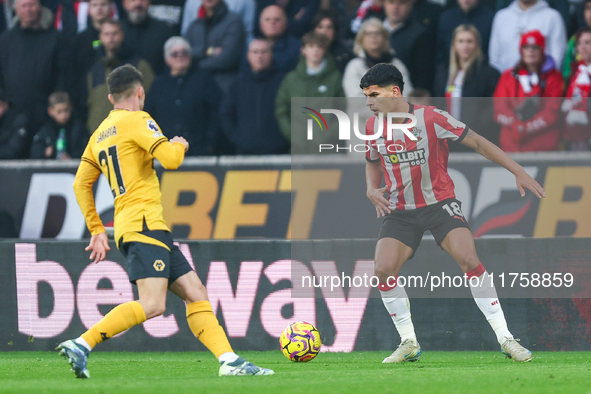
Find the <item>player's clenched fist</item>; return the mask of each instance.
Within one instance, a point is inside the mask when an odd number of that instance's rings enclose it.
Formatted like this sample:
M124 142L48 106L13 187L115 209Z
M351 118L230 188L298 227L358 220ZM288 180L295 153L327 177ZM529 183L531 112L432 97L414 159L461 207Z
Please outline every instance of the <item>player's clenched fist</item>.
M189 144L184 137L176 136L170 140L171 143L178 142L182 143L183 144L185 148L185 152L188 150L189 146Z

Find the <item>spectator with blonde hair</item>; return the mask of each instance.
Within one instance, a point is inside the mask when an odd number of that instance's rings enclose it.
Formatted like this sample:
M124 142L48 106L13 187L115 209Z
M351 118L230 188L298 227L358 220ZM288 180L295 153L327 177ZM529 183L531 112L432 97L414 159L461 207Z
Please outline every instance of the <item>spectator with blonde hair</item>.
M408 70L402 61L395 56L394 50L390 47L389 33L379 19L375 18L371 18L363 22L356 36L354 46L354 52L357 57L351 60L345 68L343 79L343 88L347 97L364 97L363 91L359 87L359 82L362 76L374 65L380 63L390 63L396 66L400 71L405 82L405 89L404 96L407 97L407 92L413 91L413 86L410 80L410 76Z
M492 97L499 77L500 73L489 65L484 59L481 48L480 35L476 27L470 24L462 24L455 29L452 35L448 65L440 68L435 79L434 90L436 97L445 97L446 109L454 117L478 129L480 134L494 143L498 143L498 129L489 127L492 123L492 100L465 100L464 97ZM460 144L450 144L450 150L469 151L469 149Z
M495 12L485 4L483 0L457 0L457 4L443 12L440 16L437 35L437 44L436 65L447 64L449 53L448 49L451 44L454 31L458 26L468 23L474 25L479 32L482 38L481 44L483 53L488 53L488 47L493 20Z
M359 82L363 76L370 68L379 63L389 63L394 65L401 72L404 81L403 96L408 99L408 93L414 90L408 70L402 61L395 56L395 52L390 45L390 37L389 33L384 26L382 21L376 18L369 18L361 24L354 43L354 52L357 57L353 58L346 66L343 77L343 87L345 94L349 98L347 101L347 110L353 120L353 113L358 113L360 122L365 121L368 117L373 115L371 111L367 108L365 98L363 91L359 86ZM352 140L351 144L364 143L362 140ZM357 153L353 157L360 157Z

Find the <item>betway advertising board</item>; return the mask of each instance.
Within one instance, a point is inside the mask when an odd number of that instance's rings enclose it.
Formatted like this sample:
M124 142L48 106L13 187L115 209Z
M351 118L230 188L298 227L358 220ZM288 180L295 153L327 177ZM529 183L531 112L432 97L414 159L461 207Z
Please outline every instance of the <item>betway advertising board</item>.
M177 239L230 239L253 238L308 239L370 238L377 236L382 221L375 218L375 210L365 195L365 163L352 155L338 155L293 159L288 156L264 157L190 158L176 171L166 171L156 163L156 170L160 179L165 218ZM519 196L511 173L476 154L450 154L449 171L454 182L456 196L463 202L462 209L476 237L554 237L558 236L591 237L591 153L552 152L548 153L518 154L513 156L546 190L547 197L541 201L528 192L523 199ZM82 214L76 202L72 186L78 162L34 161L0 163L0 209L12 217L17 235L23 239L55 238L60 239L81 239L88 236ZM113 219L113 197L107 181L102 175L95 185L95 200L98 212L106 224Z
M349 260L353 266L342 271L344 275L358 277L373 275L374 240L304 241L269 240L209 241L180 241L179 248L205 284L212 307L236 350L279 350L278 337L288 324L301 320L314 324L321 333L324 351L376 350L391 351L399 344L399 337L376 289L358 285L356 280L342 287L311 285L304 293L296 291L294 268L305 267L315 284L326 275L337 275ZM112 244L106 260L96 264L89 261L84 241L52 241L0 241L0 285L4 296L0 316L0 351L37 350L53 350L59 342L78 336L98 321L116 305L133 300L136 289L128 280L124 258ZM587 239L572 238L530 239L477 239L476 245L479 255L494 279L510 330L531 350L590 350L591 308L589 269L591 250ZM423 350L498 350L495 335L474 302L469 287L441 282L429 281L430 298L415 297L411 282L407 282L414 323ZM98 351L192 351L205 349L188 328L184 303L169 292L165 313L99 345ZM461 276L461 271L453 259L442 251L433 240L425 240L414 258L400 272L407 277L416 265L424 276L430 263L432 274L445 272L446 276ZM456 298L437 297L438 289L453 286L463 292ZM508 291L518 287L538 297L512 297ZM294 244L308 252L305 259L293 260ZM548 272L549 262L553 273L550 279L533 280L536 273ZM511 273L524 266L529 274L526 278L522 271L517 279ZM499 271L506 259L512 262L508 272ZM571 291L555 298L559 289Z

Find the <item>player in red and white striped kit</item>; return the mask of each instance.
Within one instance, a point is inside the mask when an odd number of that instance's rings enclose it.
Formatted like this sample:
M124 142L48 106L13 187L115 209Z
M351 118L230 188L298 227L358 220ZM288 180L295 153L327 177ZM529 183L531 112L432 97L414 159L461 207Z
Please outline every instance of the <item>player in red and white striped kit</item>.
M375 115L366 122L366 134L372 134L379 127L377 115L395 112L414 114L418 123L408 131L414 135L416 142L400 129L393 129L391 139L387 139L385 115L382 138L368 141L366 170L367 196L375 206L378 217L384 217L375 252L375 273L380 281L379 289L384 303L401 337L401 343L392 355L383 360L384 364L418 360L422 352L412 322L408 297L403 287L397 286L395 279L404 263L414 255L426 230L430 230L438 244L455 259L467 277L479 277L486 272L476 253L472 234L461 210L461 203L455 198L454 185L447 170L448 154L448 140L462 143L488 159L502 166L515 175L517 187L523 198L526 188L540 198L545 196L543 188L514 161L498 147L443 111L435 107L409 104L402 96L404 84L400 71L394 65L382 63L374 66L361 78L360 86L367 97L367 104ZM530 351L521 346L509 331L495 288L490 286L488 280L485 285L470 287L476 303L490 324L505 355L517 361L530 361L532 357ZM393 124L410 123L411 118L394 119ZM386 185L380 188L384 176Z

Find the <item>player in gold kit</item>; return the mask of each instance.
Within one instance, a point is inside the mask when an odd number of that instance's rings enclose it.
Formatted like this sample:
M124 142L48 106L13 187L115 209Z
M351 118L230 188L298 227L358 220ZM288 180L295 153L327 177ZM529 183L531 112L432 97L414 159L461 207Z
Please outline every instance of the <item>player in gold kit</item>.
M130 281L137 285L139 300L118 305L77 339L65 341L57 346L61 354L67 359L78 378L90 378L86 364L89 353L95 345L147 320L165 313L167 289L185 301L187 306L187 321L192 332L220 361L219 375L272 375L274 371L258 367L235 354L209 303L206 289L178 248L173 243L172 236L163 218L159 183L153 164L154 157L167 169L177 169L183 161L189 143L182 137L166 138L149 114L142 111L145 97L141 73L131 65L117 67L108 77L109 98L114 108L93 134L83 154L74 184L75 193L92 237L86 250L91 251L90 259L97 263L105 258L109 247L106 233L95 207L92 186L102 172L107 177L114 197L115 214L114 223L116 245L126 257Z

